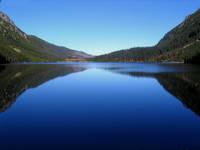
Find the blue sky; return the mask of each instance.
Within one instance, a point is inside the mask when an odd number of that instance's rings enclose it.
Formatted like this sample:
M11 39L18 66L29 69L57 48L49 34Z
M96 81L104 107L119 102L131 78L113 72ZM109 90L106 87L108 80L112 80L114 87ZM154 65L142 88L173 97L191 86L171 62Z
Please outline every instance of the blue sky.
M0 7L0 9L8 14L22 30L29 34L36 35L50 42L77 50L81 50L96 55L106 53L117 50L140 46L151 46L157 43L164 34L184 20L186 16L200 8L200 0L2 0Z

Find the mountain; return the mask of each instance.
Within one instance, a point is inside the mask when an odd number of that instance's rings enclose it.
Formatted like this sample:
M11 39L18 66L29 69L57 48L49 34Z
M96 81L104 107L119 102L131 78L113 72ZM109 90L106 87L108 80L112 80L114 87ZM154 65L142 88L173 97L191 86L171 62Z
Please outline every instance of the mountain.
M47 42L35 36L29 35L28 35L17 27L14 23L7 15L2 12L0 12L0 63L9 63L18 62L31 61L35 62L40 61L63 61L67 59L80 59L89 58L92 56L82 52L73 50L63 47L58 46Z
M141 47L133 48L126 50L117 51L109 54L98 56L92 60L101 61L135 61L162 62L167 62L171 61L191 63L200 63L200 9L193 14L187 17L186 18L183 22L166 34L155 46L151 47Z

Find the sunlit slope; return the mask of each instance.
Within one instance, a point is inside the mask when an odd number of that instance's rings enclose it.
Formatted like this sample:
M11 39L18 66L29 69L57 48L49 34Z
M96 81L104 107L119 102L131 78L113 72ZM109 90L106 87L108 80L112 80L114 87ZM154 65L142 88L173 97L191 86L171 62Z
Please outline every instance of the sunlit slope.
M19 62L26 61L35 61L33 62L40 61L62 61L66 59L73 58L87 58L91 56L83 52L73 50L63 47L57 46L53 44L47 42L35 36L32 36L28 35L18 28L14 23L8 16L1 12L0 13L0 57L1 63Z

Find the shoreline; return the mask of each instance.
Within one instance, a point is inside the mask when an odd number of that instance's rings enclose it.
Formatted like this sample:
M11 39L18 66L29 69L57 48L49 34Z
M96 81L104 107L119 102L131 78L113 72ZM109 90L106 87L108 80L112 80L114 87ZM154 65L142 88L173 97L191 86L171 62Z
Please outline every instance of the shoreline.
M53 64L51 65L55 64L59 64L74 63L129 63L138 64L136 63L141 64L181 64L185 65L183 64L188 65L200 65L198 64L192 64L181 62L172 61L168 62L134 62L126 61L128 62L120 61L90 61L84 60L86 61L67 61L51 62L18 62L14 63L0 64L1 66L6 65L32 65L30 64L35 65L41 65L50 64L48 65Z

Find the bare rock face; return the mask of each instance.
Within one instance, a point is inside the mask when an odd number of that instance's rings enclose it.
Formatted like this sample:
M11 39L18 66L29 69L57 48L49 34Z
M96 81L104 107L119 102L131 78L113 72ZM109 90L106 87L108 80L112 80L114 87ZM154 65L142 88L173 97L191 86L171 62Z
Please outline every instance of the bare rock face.
M0 19L8 23L13 25L14 26L15 26L14 22L5 14L2 12L0 12Z
M0 31L1 29L3 33L6 34L8 30L9 31L16 32L17 34L23 38L27 39L28 37L24 32L20 30L8 16L2 12L0 12L0 24L2 27L1 26Z

